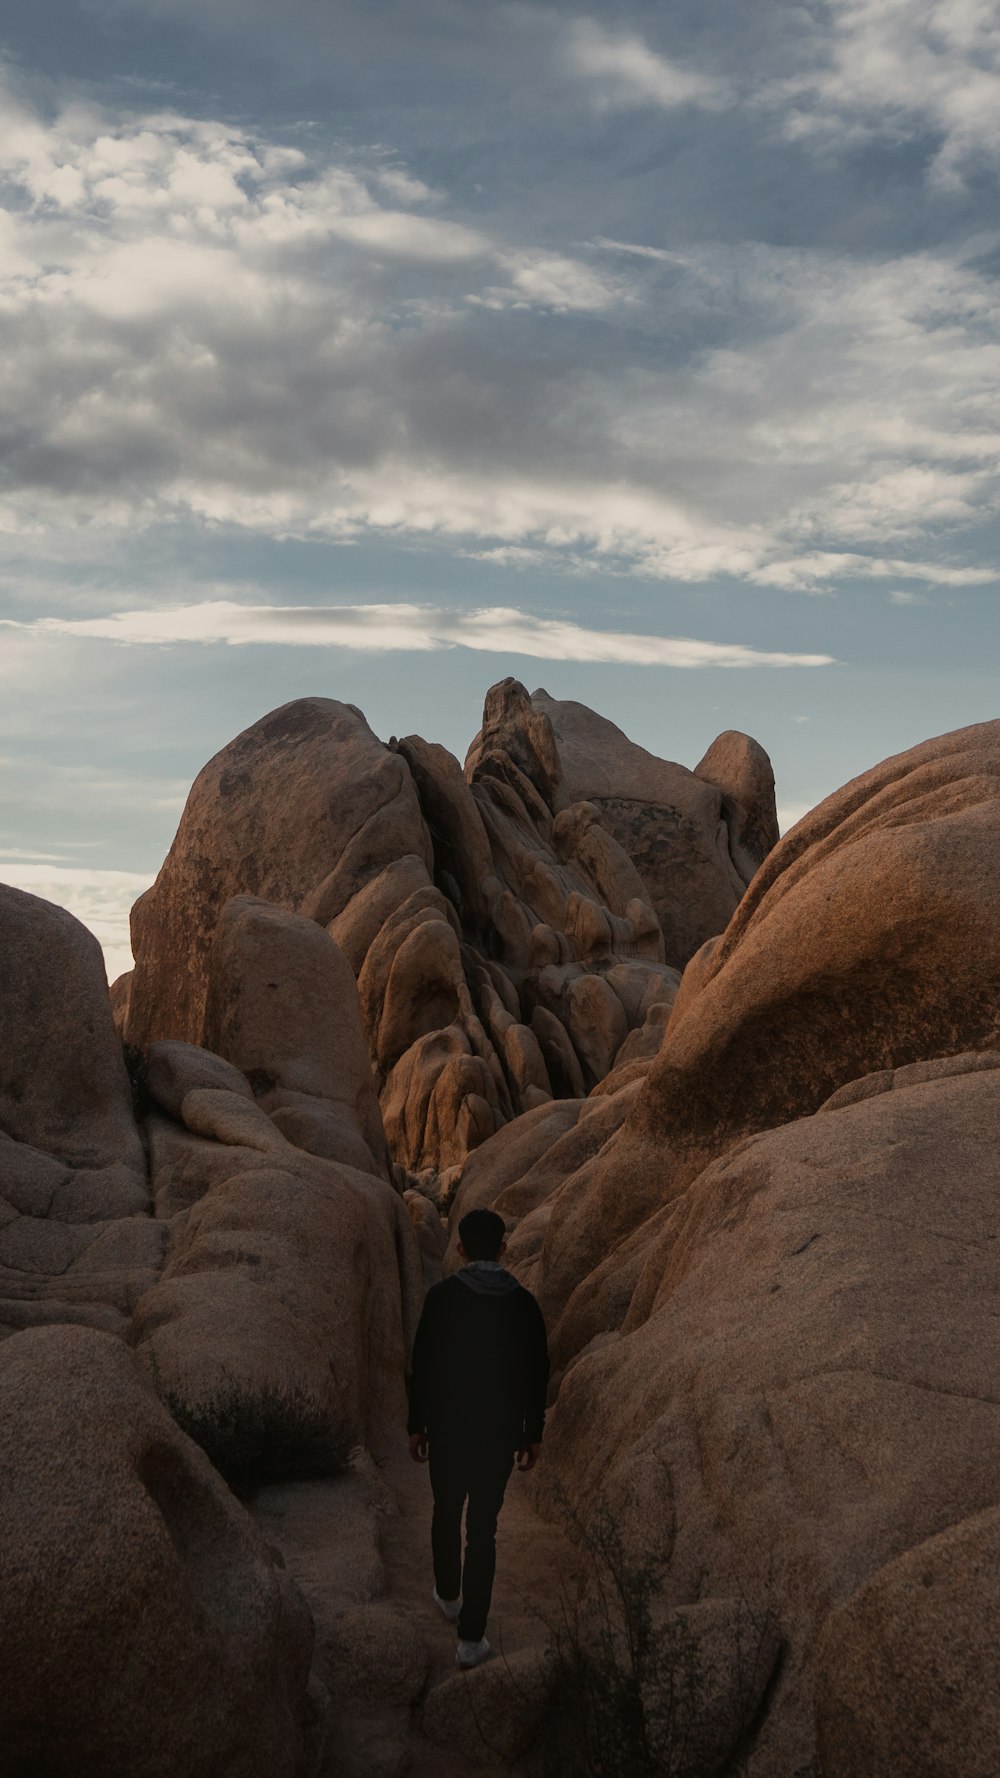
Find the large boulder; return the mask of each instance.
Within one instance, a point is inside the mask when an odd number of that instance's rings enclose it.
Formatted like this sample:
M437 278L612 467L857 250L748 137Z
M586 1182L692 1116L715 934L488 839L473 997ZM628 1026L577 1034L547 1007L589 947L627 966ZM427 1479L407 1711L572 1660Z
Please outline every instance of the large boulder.
M203 1043L209 955L221 909L235 895L262 897L288 910L305 910L323 926L338 916L354 894L393 859L412 854L431 864L431 850L406 762L379 742L356 708L327 699L310 698L284 705L244 731L205 766L193 785L175 839L154 885L133 910L133 948L136 958L127 1025L128 1040L143 1047L157 1037Z
M0 1334L50 1322L80 1322L109 1331L124 1331L132 1301L155 1279L162 1257L166 1232L151 1221L144 1148L133 1112L133 1094L111 1010L101 950L93 936L65 910L19 890L0 886Z
M879 1778L897 1770L915 1778L995 1778L1000 1729L1000 1507L961 1521L891 1562L828 1620L819 1657L817 1721L821 1769L837 1778Z
M635 865L653 905L664 936L666 961L681 968L705 939L725 928L751 876L777 834L771 766L759 744L730 730L716 741L695 772L656 756L629 740L615 724L573 700L556 700L540 689L530 699L533 711L548 718L556 741L563 793L568 801L587 801L595 806L603 823ZM744 769L744 759L753 759L755 771Z
M545 1304L555 1319L576 1290L587 1295L591 1309L574 1338L607 1330L589 1274L650 1217L662 1211L713 1158L754 1133L809 1114L844 1084L865 1074L1000 1044L1000 875L996 867L996 835L1000 809L1000 722L983 724L939 738L884 763L827 799L778 844L756 876L724 936L693 959L694 985L684 976L661 1047L620 1139L553 1200L546 1236Z
M305 1603L274 1554L198 1448L173 1423L120 1341L77 1327L21 1332L0 1347L0 1413L6 1450L0 1469L0 1631L0 1737L4 1778L107 1778L113 1772L141 1778L295 1778L304 1768L312 1626Z
M646 1023L651 981L662 1005L675 967L727 920L745 884L744 855L767 826L760 812L767 756L741 736L720 763L720 785L653 758L581 706L556 704L509 678L491 689L464 774L448 751L414 736L382 746L353 707L313 698L285 706L237 737L199 774L158 881L132 911L136 971L116 1003L130 1042L146 1052L151 1041L185 1041L230 1057L256 1084L270 1073L282 1022L299 1006L316 1034L327 998L342 991L320 970L296 976L282 948L280 920L299 916L329 931L358 981L364 1027L392 1161L419 1173L452 1168L502 1123L557 1096L574 1096L607 1076L628 1036ZM235 907L269 902L277 914L240 914L237 968L243 1000L257 977L256 1052L234 1048L233 1017L218 998ZM265 1106L295 1142L329 1158L350 1160L301 1096L317 1090L283 1081ZM645 1058L655 1049L662 1016L632 1048ZM658 910L671 907L668 970ZM381 1167L380 1138L370 1132L367 1145ZM743 852L729 843L739 822ZM250 956L250 924L260 925Z
M740 731L727 730L718 736L694 770L694 775L716 786L722 793L722 811L729 833L729 849L739 874L748 884L777 842L779 835L773 771L769 757L759 743Z
M234 897L222 910L211 949L205 1017L206 1046L241 1071L274 1121L299 1147L363 1169L387 1173L384 1135L352 969L334 941L315 922L252 897Z
M813 1755L817 1641L829 1616L891 1561L997 1502L1000 1418L996 1387L995 1307L1000 1291L1000 1056L973 1055L899 1070L818 1114L748 1140L708 1167L670 1207L637 1259L621 1249L632 1305L621 1333L600 1336L567 1368L547 1433L547 1461L537 1480L544 1504L556 1513L566 1495L584 1526L603 1512L621 1529L624 1567L652 1576L672 1607L739 1592L756 1614L776 1620L789 1646L754 1752L762 1772L807 1770ZM952 1586L927 1592L908 1643L902 1590L891 1640L859 1706L858 1744L873 1748L868 1764L844 1764L844 1773L945 1770L888 1758L889 1741L873 1727L881 1698L914 1653L913 1704L929 1675L980 1671L984 1651L973 1630L986 1572L971 1542ZM943 1686L935 1704L935 1744L952 1747L954 1778L963 1776L963 1701ZM846 1637L858 1630L857 1671L882 1633L876 1599L850 1619L830 1658L839 1671ZM841 1746L847 1681L834 1680L828 1718ZM915 1557L910 1583L925 1570Z
M0 883L0 1126L9 1137L44 1151L77 1169L127 1168L140 1178L144 1175L143 1147L133 1118L131 1089L110 1005L102 952L95 937L65 909Z
M1000 721L956 731L886 761L821 803L781 842L761 869L708 963L696 996L678 1003L637 1122L699 1163L726 1142L812 1111L843 1083L875 1070L1000 1042L1000 879L996 867L996 834L1000 808Z
M161 1277L136 1303L132 1332L137 1354L181 1423L203 1443L219 1467L234 1479L334 1471L355 1443L379 1444L403 1408L402 1375L419 1305L422 1272L418 1243L404 1200L383 1174L311 1153L290 1140L247 1093L220 1086L192 1086L181 1099L179 1120L154 1119L151 1144L157 1199L173 1212L170 1247Z

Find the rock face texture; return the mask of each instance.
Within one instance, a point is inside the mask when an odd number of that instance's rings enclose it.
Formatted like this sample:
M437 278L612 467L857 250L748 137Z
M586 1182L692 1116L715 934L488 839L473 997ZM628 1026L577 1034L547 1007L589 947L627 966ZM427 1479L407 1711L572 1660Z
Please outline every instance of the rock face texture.
M96 940L68 913L21 891L0 885L0 1333L56 1321L75 1321L111 1331L126 1329L131 1304L156 1274L165 1248L165 1229L153 1223L142 1142L133 1115L131 1087L111 1015L101 952Z
M368 1053L391 1159L411 1171L441 1174L518 1115L550 1100L588 1091L608 1074L630 1034L643 1054L656 1048L681 966L700 943L725 925L746 885L750 858L773 822L773 787L765 755L745 737L728 736L715 782L650 756L582 706L557 703L508 679L492 689L464 772L445 749L413 736L383 747L353 707L313 698L277 710L231 743L199 774L158 881L134 909L132 982L116 984L116 1009L131 1044L183 1040L229 1056L252 1078L260 1102L297 1143L304 1136L311 1108L289 1097L304 1090L283 1078L265 1104L262 1061L306 987L316 1007L341 993L336 984L291 979L280 952L280 923L275 915L240 913L240 943L261 981L256 1058L223 1033L227 932L248 897L326 928L357 978ZM369 1117L367 1147L382 1161ZM302 1144L324 1153L319 1135Z
M967 1518L885 1566L868 1585L831 1616L824 1633L818 1680L818 1740L822 1767L842 1778L870 1778L895 1769L924 1778L960 1771L964 1778L986 1778L995 1771L1000 1727L1000 1509Z
M775 1777L808 1768L815 1749L814 1696L820 1662L823 1774L986 1772L995 1753L989 1714L995 1694L996 1514L1000 1448L996 1321L1000 1295L1000 1056L968 1058L970 1071L900 1070L889 1089L752 1138L709 1167L676 1202L643 1269L623 1332L599 1342L567 1369L552 1416L540 1488L554 1507L563 1488L586 1523L602 1506L620 1527L628 1562L655 1573L674 1606L731 1593L735 1582L754 1613L777 1621L787 1649L755 1750L755 1767Z
M355 1444L380 1445L403 1410L403 1376L422 1287L422 1261L407 1206L391 1182L353 973L332 939L313 921L243 896L225 904L210 954L206 1006L217 1054L169 1040L150 1045L146 1085L159 1110L148 1122L153 1188L160 1213L171 1217L171 1242L161 1277L136 1305L132 1335L138 1357L176 1416L234 1481L337 1471Z
M0 1693L0 1733L4 1771L12 1778L103 1778L116 1771L138 1778L218 1778L293 1778L304 1769L312 1624L304 1601L278 1561L197 1447L179 1431L140 1375L123 1342L89 1329L65 1327L24 1331L0 1345L0 1420L4 1429L4 1460L0 1467L0 1626L4 1680Z
M127 1028L128 1039L141 1047L157 1036L197 1042L202 1040L209 953L221 909L234 895L249 894L295 910L310 892L320 895L322 924L334 918L383 861L416 852L429 862L426 836L408 771L372 734L360 711L328 700L305 699L278 709L238 737L203 769L192 788L174 843L155 884L133 910L133 947L136 958Z
M960 730L888 761L829 798L780 843L758 873L722 938L700 950L684 973L660 1049L618 1139L549 1198L542 1248L543 1303L552 1321L569 1317L556 1339L564 1358L621 1321L658 1217L711 1160L745 1137L815 1111L837 1089L862 1075L1000 1043L1000 881L996 868L996 835L1000 804L1000 723ZM605 1287L618 1272L612 1301Z
M407 1350L426 1285L457 1266L456 1225L472 1206L496 1207L509 1228L508 1263L542 1301L555 1365L544 1461L524 1487L610 1569L636 1608L603 1644L631 1734L686 1778L994 1777L997 1732L1000 1224L1000 723L929 741L850 783L777 842L771 766L755 741L727 730L692 772L651 756L594 713L507 680L492 689L465 766L419 736L382 745L355 709L316 698L284 707L236 739L199 776L157 884L135 909L136 969L108 994L95 944L67 914L0 888L0 1426L0 1596L12 1601L0 1724L13 1778L190 1772L303 1776L319 1758L322 1682L335 1694L327 1772L398 1774L418 1723L424 1764L463 1778L487 1741L516 1769L573 1719L572 1671L533 1644L471 1676L443 1677L412 1608L387 1598L378 1524L395 1510L385 1479L401 1439ZM308 1691L311 1633L300 1601L224 1483L255 1494L257 1521L286 1543L317 1612L321 1658Z
M754 740L733 730L719 736L694 772L655 757L629 740L615 725L577 702L553 700L541 690L532 696L533 709L548 716L555 735L566 793L573 801L588 800L597 807L606 826L633 861L650 895L663 932L668 962L681 968L707 936L723 930L750 880L778 838L773 771L766 753Z

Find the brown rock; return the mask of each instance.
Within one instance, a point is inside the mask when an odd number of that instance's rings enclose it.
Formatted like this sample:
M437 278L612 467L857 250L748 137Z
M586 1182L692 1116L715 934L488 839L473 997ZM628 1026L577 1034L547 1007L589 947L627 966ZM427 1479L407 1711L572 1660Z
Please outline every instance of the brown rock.
M665 1211L661 1237L650 1244L622 1336L598 1346L567 1370L546 1435L546 1463L537 1484L548 1500L562 1485L585 1521L604 1499L625 1530L628 1562L656 1564L667 1606L678 1607L737 1586L756 1613L764 1610L781 1624L790 1649L754 1752L762 1771L793 1772L812 1759L816 1638L830 1612L902 1552L995 1503L1000 1437L991 1313L1000 1287L1000 1069L925 1080L758 1136L718 1159ZM630 1469L634 1477L629 1509L619 1500L620 1481ZM953 1707L941 1692L942 1718Z
M1000 882L996 870L996 824L1000 807L1000 722L958 731L890 760L828 799L779 843L755 878L729 928L710 954L695 960L697 982L690 992L683 978L666 1035L634 1112L612 1152L552 1204L545 1246L545 1306L554 1319L584 1276L612 1247L684 1188L711 1159L745 1137L812 1112L847 1082L874 1071L1000 1044Z
M587 1092L580 1063L564 1025L550 1010L538 1004L532 1013L531 1027L539 1043L546 1066L546 1070L556 1097L567 1099L583 1098Z
M417 1237L422 1261L424 1285L427 1289L440 1278L442 1262L448 1240L448 1231L435 1206L425 1194L417 1190L407 1189L403 1194L409 1215Z
M114 1023L119 1035L123 1035L127 1021L132 978L131 970L116 978L109 988L109 995Z
M0 1125L7 1135L82 1168L127 1165L140 1180L144 1175L144 1158L132 1111L131 1091L110 1006L102 953L96 938L67 911L17 889L0 885L0 979L4 983L0 1036Z
M718 736L694 770L695 776L718 787L723 796L722 813L729 832L729 850L739 873L747 884L778 841L779 836L773 771L769 757L758 743L739 731L728 730Z
M380 1167L386 1167L384 1136L360 1016L356 986L351 968L328 935L311 921L249 897L238 897L227 903L220 916L212 949L205 1019L208 1045L245 1075L265 1105L271 1092L286 1095L275 1103L287 1112L290 1094L309 1095L338 1111ZM325 1146L329 1157L356 1162L359 1156L352 1142L344 1155L328 1154L336 1126L327 1122Z
M503 1117L496 1081L487 1060L472 1052L471 1042L461 1026L452 1025L416 1040L390 1072L380 1100L390 1151L397 1160L416 1171L428 1167L439 1171L464 1159L468 1152L493 1134Z
M211 1186L176 1228L163 1278L136 1305L133 1334L137 1355L179 1421L201 1443L223 1473L239 1481L336 1471L356 1442L377 1446L402 1411L405 1354L421 1286L420 1259L405 1207L385 1180L303 1155L285 1145L284 1166L236 1174Z
M423 1728L426 1737L444 1746L459 1748L469 1759L481 1761L485 1757L510 1763L522 1757L537 1739L555 1688L555 1663L550 1650L529 1647L489 1661L466 1673L459 1673L430 1689L424 1705Z
M964 1520L905 1553L885 1567L827 1620L820 1649L817 1688L817 1732L822 1770L843 1778L881 1778L884 1773L905 1772L908 1778L995 1778L1000 1730L1000 1509L994 1508Z
M457 760L444 748L411 735L397 744L410 769L433 845L435 883L451 882L457 892L455 906L465 932L472 938L484 931L485 905L482 886L493 870L492 852L480 813Z
M244 1075L221 1057L194 1045L166 1040L152 1044L148 1052L145 1080L147 1090L155 1103L177 1120L182 1117L182 1101L189 1091L202 1088L221 1089L252 1099L252 1090Z
M813 1111L843 1083L871 1071L999 1042L1000 894L995 871L995 826L1000 798L1000 722L959 731L889 760L820 805L772 854L710 960L708 980L682 1012L683 985L643 1109L643 1126L684 1154L719 1152L720 1143Z
M413 895L432 886L426 864L421 856L409 855L388 863L382 871L357 891L328 927L331 936L347 958L355 975L359 976L369 950L387 920ZM309 914L308 900L302 910Z
M203 1455L172 1423L120 1342L79 1328L52 1328L18 1335L0 1348L0 1411L7 1449L0 1471L0 1591L4 1600L0 1729L7 1772L59 1778L106 1778L115 1771L137 1778L217 1778L295 1778L301 1768L312 1629L303 1599Z
M725 927L746 885L730 853L728 828L723 816L723 792L680 765L657 758L629 740L613 723L574 701L553 699L542 690L532 694L531 709L549 719L558 753L564 796L568 802L586 801L597 807L602 822L635 867L663 931L666 962L681 968L705 938Z
M354 707L323 699L302 699L272 712L223 749L201 772L192 789L175 840L153 888L135 909L133 948L137 959L127 1031L131 1042L144 1047L158 1037L202 1043L209 954L219 913L233 896L260 896L288 910L299 910L308 899L310 916L324 926L337 917L355 894L393 860L414 854L430 866L432 856L406 762L381 745Z
M164 1231L152 1224L143 1148L133 1113L132 1092L112 1014L98 941L66 911L25 893L0 886L0 976L4 986L0 1063L0 1338L19 1329L73 1321L110 1331L124 1331L131 1303L155 1278L164 1246Z
M523 685L510 677L493 686L485 697L482 729L471 745L465 764L465 774L470 783L490 779L509 787L544 819L568 801L561 792L561 762L548 713L535 708Z

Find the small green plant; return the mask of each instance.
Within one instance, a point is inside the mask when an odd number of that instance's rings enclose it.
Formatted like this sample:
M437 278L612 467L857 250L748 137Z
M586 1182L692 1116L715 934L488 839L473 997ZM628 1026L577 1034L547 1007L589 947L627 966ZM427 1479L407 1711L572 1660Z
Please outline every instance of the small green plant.
M311 1479L344 1473L356 1440L344 1428L332 1423L305 1389L283 1390L269 1383L251 1390L224 1372L215 1393L209 1398L193 1403L169 1389L162 1393L164 1401L179 1427L198 1443L234 1492L243 1496L275 1481Z

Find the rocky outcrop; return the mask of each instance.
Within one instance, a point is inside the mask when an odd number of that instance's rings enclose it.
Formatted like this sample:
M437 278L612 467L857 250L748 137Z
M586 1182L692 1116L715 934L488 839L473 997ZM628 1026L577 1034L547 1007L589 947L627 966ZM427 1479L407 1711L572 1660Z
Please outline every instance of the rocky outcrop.
M617 1250L631 1304L620 1332L597 1339L566 1371L549 1427L543 1498L567 1491L585 1525L603 1509L621 1529L627 1565L654 1574L667 1606L739 1592L755 1614L777 1620L788 1648L753 1755L764 1773L796 1772L813 1758L817 1660L824 1678L824 1772L939 1771L941 1766L902 1757L893 1726L925 1720L917 1702L932 1670L969 1677L989 1671L976 1592L981 1532L970 1517L996 1505L1000 1436L992 1317L1000 1285L996 1208L1000 1198L1000 1053L900 1070L877 1090L739 1144L700 1175L651 1229L644 1255ZM968 1548L936 1613L933 1592L914 1610L923 1574L945 1574L928 1541L969 1520ZM938 1688L937 1744L963 1745L951 1693ZM886 1566L908 1549L915 1554L899 1580ZM826 1653L817 1655L818 1637L830 1619ZM877 1592L847 1604L870 1579ZM869 1679L852 1687L870 1655Z
M313 1630L306 1604L276 1557L197 1447L179 1431L138 1371L123 1342L85 1328L49 1328L20 1333L0 1346L0 1410L6 1455L0 1469L0 1593L2 1597L0 1725L4 1770L14 1776L45 1773L47 1778L105 1778L114 1771L135 1778L218 1778L298 1778L304 1771L310 1731L307 1695Z
M199 774L158 881L134 909L135 973L115 1002L131 1044L183 1040L229 1056L256 1082L297 1000L306 992L312 1005L338 998L339 984L287 978L279 914L263 915L262 904L327 928L357 978L370 1063L392 1161L417 1174L447 1171L514 1117L554 1098L586 1091L607 1076L629 1034L644 1029L633 1050L650 1055L662 1033L662 1015L648 1016L672 998L678 961L728 917L744 885L728 851L721 790L642 751L581 707L533 701L515 680L505 680L487 695L482 729L463 772L447 750L414 736L382 746L353 707L315 698L283 707L241 735ZM239 918L244 962L261 980L258 1054L235 1050L220 1026L227 1014L209 996L209 980L238 902L259 904ZM296 1143L322 1155L330 1150L311 1108L287 1080L264 1106ZM664 827L660 780L681 786L669 856L648 870L633 839L636 823ZM611 801L585 795L588 720L603 745L611 734ZM670 880L677 922L696 922L666 963L658 911ZM609 813L616 796L629 804L621 839ZM760 815L744 773L735 787Z
M783 839L762 867L722 938L699 951L682 980L662 1043L620 1136L549 1199L542 1248L543 1303L553 1323L568 1317L555 1342L565 1359L596 1334L617 1326L623 1290L606 1299L602 1285L620 1266L614 1250L625 1243L636 1267L651 1231L642 1226L667 1214L671 1203L711 1160L748 1136L811 1113L843 1084L868 1073L1000 1043L1000 877L995 870L996 826L1000 804L1000 724L984 724L940 738L880 766L827 800Z
M237 897L222 909L211 952L206 996L207 1018L219 1055L171 1040L150 1045L146 1087L159 1105L149 1131L157 1208L171 1215L171 1243L160 1280L136 1304L132 1335L137 1355L177 1418L233 1481L336 1472L356 1444L380 1445L403 1408L403 1375L422 1285L422 1261L407 1207L391 1182L353 973L331 938L315 923L252 898Z
M165 1231L152 1221L143 1146L133 1113L132 1091L112 1017L100 947L90 933L66 911L16 889L0 886L0 1334L50 1322L79 1322L110 1331L124 1331L133 1301L156 1275L165 1246Z
M614 724L577 702L556 700L541 690L532 696L532 710L549 718L556 744L566 800L589 802L639 872L663 933L666 961L681 968L705 939L725 928L749 881L777 837L773 774L766 754L753 740L732 730L719 737L695 771L658 758L629 740Z
M818 1744L822 1770L844 1778L875 1778L892 1771L906 1772L909 1778L939 1778L957 1772L964 1778L993 1778L1000 1731L1000 1509L995 1508L962 1521L893 1560L827 1621L818 1660L817 1711Z
M730 853L739 875L747 885L778 841L779 836L773 771L767 753L754 739L738 731L729 730L718 736L694 770L694 776L718 787L722 794L722 815L728 831Z
M127 1027L128 1040L142 1047L157 1037L203 1042L209 956L221 910L234 895L253 895L295 912L310 898L310 914L324 925L337 917L355 894L390 861L414 853L429 866L432 856L407 765L376 740L360 712L349 706L316 697L285 705L246 730L205 766L193 785L173 844L154 885L133 909L133 949L136 959Z
M382 1121L358 1011L354 975L342 952L316 923L253 898L236 896L222 910L211 950L205 1021L206 1047L232 1063L252 1086L255 1098L278 1128L297 1148L387 1177L388 1165Z

